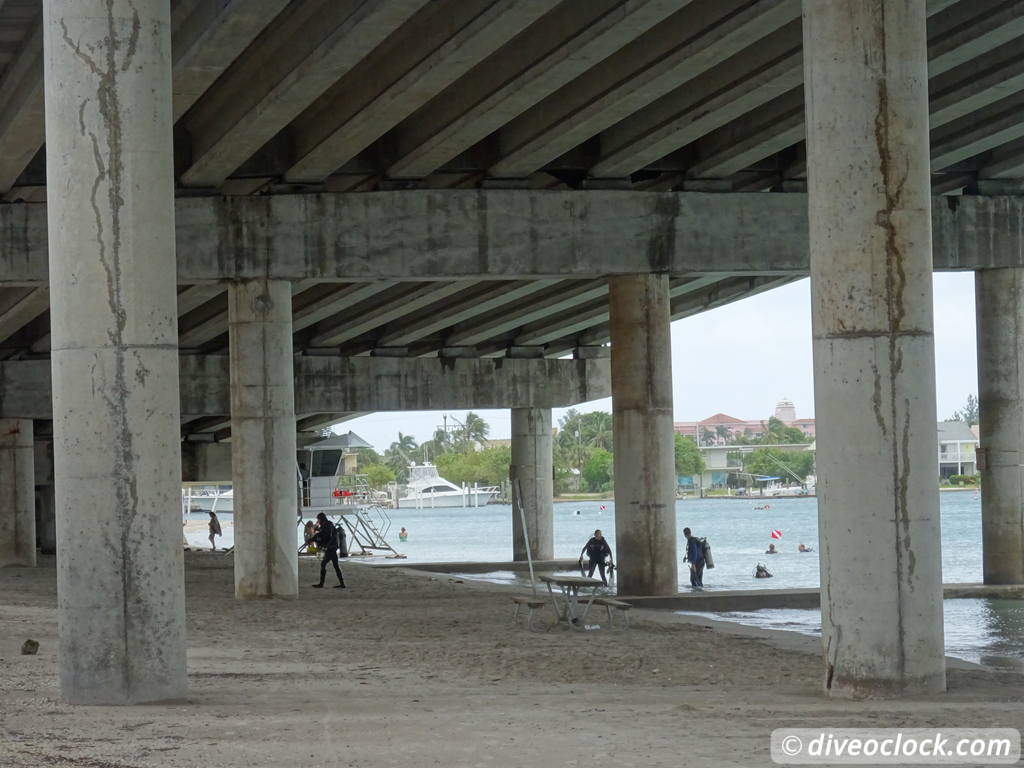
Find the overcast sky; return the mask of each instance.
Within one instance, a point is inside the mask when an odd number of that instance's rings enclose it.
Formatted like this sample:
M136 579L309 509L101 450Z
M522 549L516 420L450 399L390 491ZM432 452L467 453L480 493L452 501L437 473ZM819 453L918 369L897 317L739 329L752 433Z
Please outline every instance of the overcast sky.
M697 421L720 411L742 419L767 419L782 396L794 401L799 417L814 417L811 346L809 280L803 280L672 324L674 411L676 421ZM934 284L938 419L946 418L964 404L968 394L977 393L974 294L973 272L935 274ZM379 413L339 424L335 431L352 430L383 452L399 433L412 434L419 443L431 438L446 412ZM491 426L491 438L506 438L511 435L508 410L477 410ZM610 398L579 406L580 410L611 410ZM463 420L466 411L447 411L450 416ZM565 410L554 411L555 424Z

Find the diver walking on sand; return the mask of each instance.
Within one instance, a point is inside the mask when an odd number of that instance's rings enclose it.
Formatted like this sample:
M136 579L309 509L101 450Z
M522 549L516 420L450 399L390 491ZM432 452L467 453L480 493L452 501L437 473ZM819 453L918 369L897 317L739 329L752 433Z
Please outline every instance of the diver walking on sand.
M323 554L320 566L320 580L318 584L311 585L315 588L323 588L325 579L327 564L332 563L340 583L335 588L347 588L339 564L338 556L339 540L337 528L327 517L325 513L321 512L317 515L317 524L314 540L318 548Z

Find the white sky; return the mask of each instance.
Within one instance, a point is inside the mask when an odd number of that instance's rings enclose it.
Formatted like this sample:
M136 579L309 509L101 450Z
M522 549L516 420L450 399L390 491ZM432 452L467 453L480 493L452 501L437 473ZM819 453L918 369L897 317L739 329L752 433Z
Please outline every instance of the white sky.
M809 280L803 280L672 324L674 415L677 421L700 420L720 411L744 419L764 419L772 414L776 402L784 396L794 401L799 417L814 417L810 315ZM936 273L934 287L938 419L946 418L965 403L968 394L977 393L974 287L972 272ZM446 412L462 421L467 411L380 413L342 423L335 429L342 432L352 430L383 452L399 433L412 434L419 443L431 438ZM510 437L510 419L508 410L476 410L490 425L492 438ZM611 410L610 398L578 406L578 410ZM556 409L553 415L555 424L566 409Z

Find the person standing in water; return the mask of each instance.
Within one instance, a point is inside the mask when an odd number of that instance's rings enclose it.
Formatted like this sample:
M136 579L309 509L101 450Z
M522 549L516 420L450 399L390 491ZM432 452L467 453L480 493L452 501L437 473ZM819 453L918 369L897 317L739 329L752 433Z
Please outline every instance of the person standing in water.
M612 559L612 553L609 544L604 538L599 528L583 547L579 560L582 568L582 560L584 552L589 560L589 568L588 577L593 577L595 567L599 569L601 579L605 586L608 584L605 572L605 558Z
M210 509L209 514L209 539L212 551L216 552L215 536L222 536L222 530L218 519L214 511Z
M399 533L399 538L401 542L406 542L408 538L408 532L405 527L402 527Z

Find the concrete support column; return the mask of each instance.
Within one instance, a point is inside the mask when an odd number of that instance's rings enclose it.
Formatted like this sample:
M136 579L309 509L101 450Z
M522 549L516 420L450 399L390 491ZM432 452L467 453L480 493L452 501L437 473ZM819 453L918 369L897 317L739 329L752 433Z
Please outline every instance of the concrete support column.
M822 610L826 691L837 696L894 696L938 692L945 688L933 332L927 68L925 3L918 0L849 0L839 3L804 0L803 15L815 389Z
M511 413L511 478L519 478L532 558L536 560L549 560L554 558L553 504L552 412L550 408L512 408ZM527 555L518 501L513 493L513 560L526 561Z
M48 555L56 554L56 511L55 488L52 484L36 486L35 491L36 517L36 530L37 542L40 553Z
M294 411L294 376L292 350L291 284L287 281L249 280L229 285L229 318L232 446L231 459L233 482L235 539L234 562L235 590L237 598L296 597L298 593L296 462L296 425Z
M0 419L0 567L8 565L36 566L36 542L33 425L32 420Z
M1024 269L989 269L975 272L981 446L977 460L982 479L983 574L986 584L1024 584Z
M613 406L616 543L615 560L618 567L618 591L623 595L670 595L678 593L676 534L674 446L668 277L664 275L612 277L609 281L611 352L611 378Z
M45 103L51 307L54 450L58 540L64 543L58 563L59 676L63 697L73 704L127 704L185 697L186 687L183 554L181 548L179 418L169 3L165 0L44 0Z

